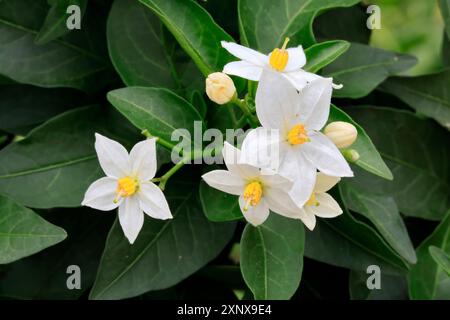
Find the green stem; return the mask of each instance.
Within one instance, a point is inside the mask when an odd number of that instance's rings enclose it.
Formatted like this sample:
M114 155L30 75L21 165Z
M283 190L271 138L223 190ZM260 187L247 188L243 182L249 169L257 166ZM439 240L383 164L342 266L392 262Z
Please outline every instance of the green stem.
M160 178L159 179L159 188L162 190L164 190L166 184L170 177L178 171L184 165L187 160L191 160L190 159L184 158L169 170Z
M170 143L164 140L159 138L159 137L154 136L146 129L145 129L141 131L141 134L145 136L145 137L149 139L152 138L156 138L156 142L162 146L169 150L172 150L174 146Z
M237 122L235 126L235 130L236 129L244 127L247 122L247 118L244 114Z
M246 102L243 100L236 97L231 101L231 102L240 108L246 117L250 125L254 128L258 126L258 121L257 119L252 113L248 107Z

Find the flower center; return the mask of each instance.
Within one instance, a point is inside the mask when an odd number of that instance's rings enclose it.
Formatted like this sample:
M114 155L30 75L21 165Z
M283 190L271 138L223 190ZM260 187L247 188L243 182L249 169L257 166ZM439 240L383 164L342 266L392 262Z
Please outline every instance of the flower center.
M313 192L310 197L306 203L307 206L319 206L319 202L316 199L316 194Z
M263 191L262 190L262 186L260 182L255 181L250 183L246 186L244 190L243 197L246 202L245 206L244 207L244 211L248 211L248 205L255 206L260 202L262 195Z
M117 189L116 191L117 195L116 199L114 201L116 204L120 198L123 197L127 197L131 196L136 193L139 187L138 181L136 179L129 177L125 177L118 180Z
M303 124L296 124L288 133L287 137L287 141L292 145L297 145L305 143L310 141L305 128Z
M286 49L287 43L289 42L289 38L286 38L281 49L277 48L274 49L270 55L269 59L269 63L275 70L279 71L283 71L288 63L289 55L288 51Z

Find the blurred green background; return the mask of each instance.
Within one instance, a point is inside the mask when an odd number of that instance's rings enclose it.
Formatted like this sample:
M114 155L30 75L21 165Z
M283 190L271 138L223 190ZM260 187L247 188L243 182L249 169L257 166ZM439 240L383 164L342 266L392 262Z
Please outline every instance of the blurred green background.
M371 40L371 45L388 50L415 55L419 59L419 63L413 68L408 71L408 75L415 75L431 73L438 70L443 67L442 58L442 49L444 24L439 9L437 0L367 0L363 2L367 5L375 4L381 7L381 30L373 30Z

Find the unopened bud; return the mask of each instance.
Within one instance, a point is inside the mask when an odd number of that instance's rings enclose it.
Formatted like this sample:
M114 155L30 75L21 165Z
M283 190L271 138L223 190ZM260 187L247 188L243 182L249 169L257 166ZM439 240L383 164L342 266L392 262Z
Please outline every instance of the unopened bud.
M232 79L228 75L220 72L216 72L209 75L206 79L206 92L210 100L220 105L225 104L229 102L233 99L236 94L236 89Z
M324 130L324 134L340 149L342 148L346 148L350 146L354 143L357 138L358 132L354 125L347 122L337 121L331 123L326 126Z
M343 150L342 153L344 157L348 162L353 163L354 163L359 160L360 156L358 152L356 150L352 149L345 149L347 150Z

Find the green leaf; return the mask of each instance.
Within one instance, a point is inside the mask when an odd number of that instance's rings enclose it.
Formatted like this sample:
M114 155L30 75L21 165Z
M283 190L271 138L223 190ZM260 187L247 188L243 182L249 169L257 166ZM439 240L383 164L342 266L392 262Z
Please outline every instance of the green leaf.
M239 220L243 218L239 205L238 198L237 196L231 195L220 191L209 186L203 181L201 181L199 189L199 196L203 211L209 220L218 222ZM215 201L211 201L212 198Z
M35 42L40 45L45 44L60 37L65 35L71 31L67 27L66 22L70 15L67 12L67 8L71 5L77 5L80 9L82 17L84 14L87 4L87 0L61 0L57 1L54 1L51 7L46 16L44 23L36 37Z
M232 57L221 46L220 41L235 41L225 31L216 24L208 13L199 5L195 1L189 0L174 0L170 1L162 0L138 0L157 14L161 20L177 40L181 46L192 59L203 74L205 76L213 72L221 70L226 63L230 61Z
M25 85L7 85L0 87L0 128L8 132L19 134L25 134L31 129L49 119L74 107L86 105L87 99L80 91L62 88L54 89L46 89Z
M180 180L170 180L165 193L174 218L166 221L157 220L146 217L144 225L135 243L130 246L117 220L113 226L107 240L95 284L90 294L90 299L121 299L136 296L145 292L167 288L172 286L194 273L219 254L232 236L235 228L235 223L213 223L208 221L201 211L200 205L196 197L195 186L191 183L184 182Z
M32 256L8 265L3 271L0 283L0 296L18 299L59 299L78 299L91 287L94 281L107 233L114 218L114 213L104 213L85 208L82 209L62 210L58 209L51 213L44 216L49 221L62 227L67 231L68 236L66 240L61 243ZM66 283L71 274L67 272L68 267L74 265L78 266L81 272L80 283L82 288L75 290L68 290Z
M332 91L335 97L361 98L367 95L371 92L388 77L399 73L408 69L417 63L417 59L411 56L386 51L357 43L352 43L348 51L324 69L324 74L328 77L334 77L333 82L345 86L341 89Z
M208 107L204 99L203 95L200 91L194 90L196 91L192 91L190 98L190 102L197 110L203 119L206 117Z
M306 58L307 62L303 69L309 72L315 73L326 66L331 63L335 60L346 51L349 49L350 45L347 41L335 40L320 43L313 45L307 49L305 51Z
M201 117L197 110L188 102L167 89L157 88L129 87L110 91L107 95L109 102L134 124L139 130L148 130L152 136L159 137L158 142L170 149L174 147L177 143L171 140L172 134L175 130L180 129L180 135L184 142L189 146L193 142L195 121L200 123L203 129L203 122Z
M383 178L389 180L393 179L392 173L383 160L370 138L361 126L353 120L350 116L340 109L333 105L331 107L328 122L341 121L347 122L353 124L356 128L358 132L357 140L354 143L350 148L356 150L361 157L354 163L363 169Z
M419 113L432 118L445 127L450 130L450 69L435 74L416 77L401 77L391 78L382 85L381 89L386 92L394 95L410 106Z
M450 254L450 210L446 216L435 230L417 249L418 262L411 270L408 278L410 298L416 300L450 299L450 276L445 272L443 268L438 265L429 252L429 246L435 246L444 251L447 255Z
M350 274L349 281L350 296L352 300L408 300L408 290L406 276L391 275L385 274L381 268L380 280L381 288L379 289L368 289L367 284L367 280L372 273L369 273L351 270Z
M92 106L67 112L52 119L31 131L25 139L9 145L0 151L0 191L24 205L36 208L69 207L79 206L88 187L93 181L103 175L98 163L94 147L94 135L96 131L129 146L131 141L135 142L138 138L138 132L119 114L112 108L104 108L96 106Z
M277 1L269 0L239 0L238 9L241 37L241 42L248 46L264 53L269 53L275 48L280 46L286 37L290 37L293 45L302 45L307 48L316 42L312 33L312 22L319 11L335 7L344 7L351 6L359 2L359 0L337 0L333 1L325 0L281 0Z
M429 248L429 252L432 257L437 264L450 276L450 254L448 254L441 249L435 246L430 246Z
M46 221L31 210L26 208L4 196L0 195L0 264L10 263L27 256L31 255L60 242L65 239L67 235L64 230Z
M256 300L278 300L291 298L299 286L303 268L303 255L305 238L303 224L298 220L292 220L273 213L272 212L264 224L257 227L247 224L242 235L241 246L241 270L245 281L253 293Z
M100 12L87 10L86 16L83 20L83 28L79 31L71 33L67 36L45 45L36 45L34 41L35 37L38 33L46 14L47 5L45 0L5 0L0 3L0 50L2 54L0 58L0 73L18 82L45 87L69 87L76 88L86 91L98 90L102 85L110 81L112 77L108 60L105 55L103 34L101 24L102 17Z
M417 262L417 258L407 230L394 199L388 196L380 196L359 188L357 184L352 181L359 178L356 170L355 178L349 179L345 179L340 185L342 199L346 207L351 210L361 214L372 222L376 228L391 247L400 255L409 262L413 264Z
M445 28L447 35L447 36L450 41L450 0L439 0L439 5L445 24Z
M359 106L346 109L350 115L360 124L364 127L394 175L394 180L390 182L376 177L360 173L358 179L354 179L354 183L358 183L358 188L368 191L374 194L393 197L400 211L405 215L432 220L441 220L445 212L450 206L450 173L448 160L450 156L450 151L447 144L450 137L450 133L429 120L420 118L409 112L379 107ZM413 201L413 199L420 199L420 201Z

